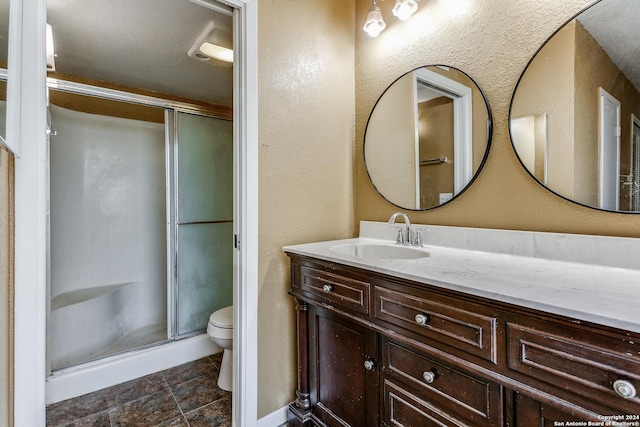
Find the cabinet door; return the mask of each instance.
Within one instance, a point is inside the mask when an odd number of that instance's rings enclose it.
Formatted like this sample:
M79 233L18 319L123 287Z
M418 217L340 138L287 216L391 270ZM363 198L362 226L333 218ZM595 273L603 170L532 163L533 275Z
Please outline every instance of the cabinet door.
M377 334L347 319L321 308L312 306L310 310L310 398L316 415L329 426L356 426L368 427L377 426L379 409L378 396Z
M531 398L517 394L515 398L515 408L514 421L513 425L516 427L528 427L532 426L549 427L556 427L560 426L573 425L577 422L597 421L597 418L593 419L586 419L584 416L572 414L537 401Z

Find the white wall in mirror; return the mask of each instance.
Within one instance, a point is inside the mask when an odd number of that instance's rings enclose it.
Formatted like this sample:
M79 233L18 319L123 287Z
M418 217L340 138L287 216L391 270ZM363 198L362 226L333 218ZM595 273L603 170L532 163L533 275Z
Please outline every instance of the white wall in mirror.
M365 147L365 154L368 170L374 170L375 178L374 184L380 193L384 195L394 204L412 209L419 209L418 171L415 166L418 159L417 144L417 114L415 108L415 101L416 81L413 73L409 73L395 82L380 99L371 115L367 131L368 138Z

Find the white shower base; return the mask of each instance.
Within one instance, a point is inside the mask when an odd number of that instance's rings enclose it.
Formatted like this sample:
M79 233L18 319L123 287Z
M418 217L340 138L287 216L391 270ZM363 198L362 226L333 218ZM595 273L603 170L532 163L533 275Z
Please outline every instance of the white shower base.
M138 351L131 352L88 363L56 372L47 378L45 392L47 405L82 395L186 363L222 351L222 349L213 342L206 333L198 336Z

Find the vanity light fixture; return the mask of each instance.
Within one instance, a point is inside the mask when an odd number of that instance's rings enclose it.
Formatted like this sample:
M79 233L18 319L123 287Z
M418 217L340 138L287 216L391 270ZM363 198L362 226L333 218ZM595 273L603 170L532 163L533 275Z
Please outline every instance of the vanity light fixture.
M372 37L376 37L387 27L382 16L381 9L376 5L376 0L372 0L372 4L369 9L364 27L363 26L364 31ZM417 12L418 4L423 0L396 0L392 12L397 18L404 21L409 19L413 13Z
M386 27L380 8L376 5L376 0L372 0L372 4L369 9L366 21L363 29L369 36L373 37L377 37Z
M392 12L394 16L403 21L409 19L412 14L417 10L418 6L417 2L414 0L396 0L395 6L393 7Z

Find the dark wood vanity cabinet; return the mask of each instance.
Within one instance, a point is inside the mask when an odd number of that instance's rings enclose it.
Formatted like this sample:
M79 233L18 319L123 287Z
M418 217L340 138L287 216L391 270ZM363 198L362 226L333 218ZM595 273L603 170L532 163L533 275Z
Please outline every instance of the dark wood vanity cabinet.
M442 360L391 340L383 337L382 356L382 425L395 426L502 426L502 389L498 384L451 365Z
M378 346L376 333L341 316L317 306L311 306L309 312L309 354L314 363L309 366L310 387L310 397L316 416L328 426L369 426L378 425L378 367L376 363L378 359Z
M514 393L514 404L511 422L506 424L521 427L535 426L544 427L556 427L563 423L567 423L572 420L575 423L581 422L588 423L590 419L581 417L566 411L563 411L555 407L535 400L529 397Z
M298 350L298 376L297 399L290 406L289 422L293 426L393 426L417 427L438 426L557 426L580 422L602 422L608 419L640 423L640 399L633 391L640 391L640 335L503 303L317 259L289 254L291 261L291 295L297 300Z

